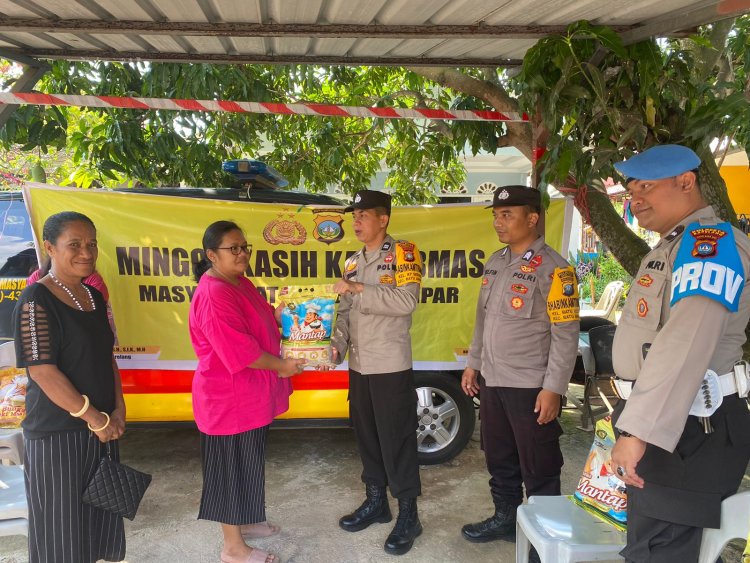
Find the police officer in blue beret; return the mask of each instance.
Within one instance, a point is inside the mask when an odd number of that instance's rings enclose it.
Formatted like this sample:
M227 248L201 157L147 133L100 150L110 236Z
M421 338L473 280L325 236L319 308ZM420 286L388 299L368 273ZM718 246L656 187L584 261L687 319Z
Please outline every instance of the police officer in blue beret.
M641 227L660 233L661 240L643 259L628 294L613 344L613 361L621 400L612 416L619 435L612 453L612 465L627 486L628 500L627 545L621 553L629 562L697 562L703 529L720 527L720 501L736 492L750 460L750 414L745 400L748 390L746 364L740 363L750 311L750 292L744 288L750 269L750 239L723 219L704 200L698 185L699 158L691 149L678 145L659 145L614 166L625 177L632 210Z

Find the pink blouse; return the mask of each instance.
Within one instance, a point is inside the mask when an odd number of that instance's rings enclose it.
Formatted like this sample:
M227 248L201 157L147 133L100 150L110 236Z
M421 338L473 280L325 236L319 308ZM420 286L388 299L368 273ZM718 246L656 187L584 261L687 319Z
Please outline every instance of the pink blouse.
M275 371L248 368L264 352L278 357L280 350L280 336L273 310L248 279L241 277L239 286L234 286L228 282L208 275L202 275L190 305L189 324L191 341L199 362L192 383L192 400L195 420L200 431L212 435L231 435L268 425L278 415L288 410L292 387L290 379L279 378Z

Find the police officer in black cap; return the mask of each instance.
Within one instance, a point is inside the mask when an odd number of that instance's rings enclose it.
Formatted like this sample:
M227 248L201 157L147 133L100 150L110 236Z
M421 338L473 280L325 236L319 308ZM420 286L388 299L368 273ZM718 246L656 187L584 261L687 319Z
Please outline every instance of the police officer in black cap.
M417 399L414 381L410 334L411 318L418 302L422 271L421 257L414 243L394 240L387 232L391 211L391 197L380 191L364 190L356 194L353 203L346 211L353 211L353 230L364 247L346 261L343 278L333 288L341 297L332 339L334 361L342 361L348 350L350 413L363 466L362 479L365 485L366 499L360 507L340 519L340 528L352 532L360 531L374 523L384 523L392 520L386 488L398 499L399 512L396 524L384 544L385 552L396 555L407 553L422 530L417 511L417 497L421 494L416 435L416 411Z
M579 332L579 309L577 283L574 271L564 258L545 243L536 228L542 212L540 191L521 186L504 186L495 191L491 207L498 239L507 246L493 254L486 263L478 302L474 335L462 381L463 391L470 396L481 395L480 413L482 446L491 478L489 482L495 509L493 515L481 522L465 525L462 529L463 538L473 542L515 539L516 509L523 501L523 484L527 495L560 495L560 474L563 461L559 440L562 430L557 418L576 361Z

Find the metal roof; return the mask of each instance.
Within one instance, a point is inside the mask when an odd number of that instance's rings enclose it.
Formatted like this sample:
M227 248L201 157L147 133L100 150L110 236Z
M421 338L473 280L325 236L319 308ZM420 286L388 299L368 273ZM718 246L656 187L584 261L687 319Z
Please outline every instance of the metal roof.
M582 19L614 27L628 43L650 36L686 32L702 24L750 12L750 4L743 0L629 0L625 2L594 0L0 0L0 56L42 58L242 63L296 63L369 65L512 66L520 64L527 49L543 36L562 32L569 23Z

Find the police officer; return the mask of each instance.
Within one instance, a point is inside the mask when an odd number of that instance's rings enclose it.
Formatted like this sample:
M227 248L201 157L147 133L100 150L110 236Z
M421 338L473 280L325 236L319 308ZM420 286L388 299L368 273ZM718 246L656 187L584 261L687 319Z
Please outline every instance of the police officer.
M563 463L559 440L562 430L557 418L576 360L579 334L579 313L577 284L573 268L546 243L536 229L542 211L540 191L521 186L505 186L495 190L492 205L494 224L499 240L508 245L490 257L485 266L478 302L474 335L462 381L464 392L471 396L481 395L480 412L482 446L491 478L489 482L495 507L494 514L486 520L462 527L462 534L468 541L481 542L515 538L516 509L523 499L522 482L528 495L560 495L560 471Z
M740 360L750 311L750 292L743 290L750 267L750 241L742 232L721 220L703 198L696 178L701 159L690 149L677 145L657 145L615 166L626 179L631 208L641 227L660 233L660 242L644 257L628 295L612 348L615 374L626 382L617 382L623 399L613 414L619 436L612 453L613 465L627 485L628 503L627 545L621 553L630 562L697 562L703 527L720 527L720 501L737 491L750 457L750 415L743 396L747 393L744 365L734 366Z
M336 283L334 290L341 295L332 341L334 362L340 362L349 351L349 389L350 413L363 466L362 480L365 484L366 500L359 508L339 520L340 528L354 533L376 522L388 522L392 520L386 489L389 485L392 495L398 499L399 511L396 524L384 545L385 552L396 555L406 553L423 530L418 516L416 499L421 493L416 436L416 395L413 372L410 334L411 317L417 305L421 285L422 263L419 251L413 243L394 240L387 232L391 211L391 197L383 192L363 190L356 194L352 205L345 210L353 212L353 227L355 234L364 247L346 261L343 279Z

